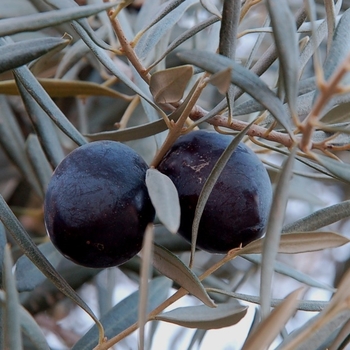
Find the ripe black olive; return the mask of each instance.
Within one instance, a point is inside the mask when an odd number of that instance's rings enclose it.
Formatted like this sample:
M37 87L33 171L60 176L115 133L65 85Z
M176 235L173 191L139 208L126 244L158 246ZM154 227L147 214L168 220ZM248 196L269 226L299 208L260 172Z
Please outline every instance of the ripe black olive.
M268 174L262 162L252 150L243 143L240 143L224 168L209 197L200 221L197 239L197 248L214 253L225 253L234 248L245 245L262 236L267 222L272 199L272 188ZM192 227L195 211L199 196L205 182L218 159L232 140L231 136L203 130L191 132L178 138L158 166L158 170L168 176L174 183L178 191L181 210L181 219L179 234L191 242Z
M145 183L145 175L148 167L144 160L131 148L121 143L112 141L96 141L79 147L66 156L55 170L50 181L45 198L44 213L46 228L52 242L62 254L76 263L84 266L100 268L120 265L135 256L141 249L145 229L148 223L153 221L155 212L150 200Z

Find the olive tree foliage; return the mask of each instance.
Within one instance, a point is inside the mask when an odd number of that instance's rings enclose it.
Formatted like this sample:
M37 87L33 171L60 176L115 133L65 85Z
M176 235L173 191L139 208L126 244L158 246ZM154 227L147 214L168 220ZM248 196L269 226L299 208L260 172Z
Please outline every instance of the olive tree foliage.
M53 312L65 301L80 308L93 319L94 326L83 334L71 337L61 329L61 340L70 348L104 350L126 340L137 330L137 340L132 348L149 349L157 328L164 322L196 329L189 347L195 348L211 330L240 324L255 303L255 315L242 343L242 349L266 349L277 342L278 349L342 349L347 345L350 328L350 278L346 261L339 267L331 285L322 282L293 261L322 251L333 252L350 242L342 229L350 215L349 187L350 183L350 128L348 72L350 68L350 13L348 1L226 0L159 0L131 1L15 0L1 3L0 36L0 134L1 156L0 189L1 327L1 349L50 349L42 329L56 328L41 320L44 310ZM48 240L43 222L43 203L47 186L54 169L67 154L75 148L96 140L113 140L126 143L142 155L150 166L146 183L157 213L156 221L146 229L142 252L123 265L106 270L83 268L63 258ZM198 251L176 234L180 219L177 195L169 181L154 170L179 135L202 128L235 135L236 145L240 139L254 150L265 164L274 187L273 201L264 237L221 256ZM99 277L116 269L138 285L138 289L116 304L112 302L113 289L121 282L110 277L105 286ZM192 232L195 237L206 200L225 162L220 160L209 178L198 203ZM308 184L340 190L339 201L326 206L315 205L317 195L307 192ZM310 205L295 221L286 216L286 209L292 198L300 199ZM281 275L299 287L285 290L280 298L275 298L276 282ZM90 302L80 291L87 285L94 286L99 301L97 310L92 310ZM331 297L324 300L307 299L306 290L311 288L327 291ZM285 328L300 312L310 312L310 320L294 326L292 330ZM197 299L197 304L167 309L188 294ZM240 292L252 278L259 281L253 295ZM227 154L233 151L234 144L227 149ZM232 332L232 341L239 335Z

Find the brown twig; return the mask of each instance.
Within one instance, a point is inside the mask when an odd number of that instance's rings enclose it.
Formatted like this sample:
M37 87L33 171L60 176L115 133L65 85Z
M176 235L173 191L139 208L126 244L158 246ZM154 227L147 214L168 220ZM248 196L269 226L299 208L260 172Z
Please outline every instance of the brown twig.
M309 152L312 147L312 136L315 130L317 122L321 115L321 111L333 96L343 91L344 90L340 87L340 83L345 74L350 70L350 55L349 55L331 77L328 82L322 82L319 87L320 93L311 111L305 120L299 125L299 129L303 135L299 145L300 149L306 153Z
M118 20L115 16L113 10L109 11L109 16L111 24L118 38L119 42L121 46L121 50L129 60L134 67L145 82L149 85L151 76L147 71L147 69L142 65L135 52L133 48L125 36L121 26Z

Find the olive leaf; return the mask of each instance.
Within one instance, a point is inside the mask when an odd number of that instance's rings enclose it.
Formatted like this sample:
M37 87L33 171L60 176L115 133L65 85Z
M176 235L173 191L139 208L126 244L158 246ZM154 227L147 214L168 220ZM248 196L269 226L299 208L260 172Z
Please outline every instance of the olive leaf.
M3 329L4 341L4 348L9 349L22 349L22 341L20 321L20 306L18 293L16 287L15 278L12 272L13 262L13 258L12 258L9 245L5 245L3 265L4 265L3 278L3 284L6 295L6 301L3 319L3 323L4 331Z
M76 19L90 16L114 6L113 4L108 3L106 4L80 6L76 8L70 8L53 11L49 11L48 13L37 13L24 16L18 16L15 21L13 18L2 19L0 22L0 35L1 37L25 31L33 31L46 28Z
M65 37L59 38L51 37L53 38L46 38L34 39L12 43L7 44L0 47L0 56L2 57L0 63L0 73L4 72L23 65L28 63L36 59L50 51L57 48L62 49L70 43L70 38Z
M246 340L241 350L254 350L259 348L264 349L268 348L279 333L286 323L296 310L298 304L298 300L303 292L303 288L296 290L288 295L282 303L277 306L265 320L258 325L258 326Z
M174 103L180 101L183 96L185 90L193 74L193 67L189 65L186 65L178 67L170 68L160 71L158 71L151 76L150 85L150 90L153 96L156 103Z
M216 306L215 310L204 305L187 307L181 307L155 316L153 319L172 323L188 328L207 329L217 329L231 326L238 323L246 314L248 307L246 306L238 305L235 303L223 303Z
M260 293L261 297L261 309L263 318L269 314L271 294L273 271L273 267L279 247L281 231L288 199L288 190L296 153L296 147L294 147L290 155L285 161L276 186L274 190L273 202L270 211L270 213L266 229L266 233L263 244L262 254L261 277Z
M153 262L154 267L164 275L170 278L190 293L195 296L204 303L207 307L214 307L216 306L207 293L204 288L202 284L196 275L175 255L171 252L165 248L155 243L154 249L154 253Z
M152 168L147 170L146 175L146 183L148 190L152 203L156 210L157 215L162 223L167 227L170 232L175 233L177 232L180 224L180 207L178 194L177 190L175 186L169 177L163 174L157 170Z

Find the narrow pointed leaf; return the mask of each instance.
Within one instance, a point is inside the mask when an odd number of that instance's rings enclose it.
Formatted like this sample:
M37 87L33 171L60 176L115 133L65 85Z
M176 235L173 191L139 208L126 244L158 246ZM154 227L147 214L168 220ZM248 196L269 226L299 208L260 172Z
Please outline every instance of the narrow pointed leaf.
M95 43L105 50L110 50L111 48L112 47L102 40L97 36L96 37L95 33L90 26L88 20L84 17L89 17L87 16L83 17L85 18L77 18L76 20L82 27ZM79 5L73 0L62 0L58 1L54 0L46 0L47 3L58 9L65 10L63 9L70 8L80 8L83 7Z
M280 174L274 193L273 200L267 225L265 238L264 238L262 254L261 279L260 293L261 297L261 309L263 318L269 315L273 272L274 262L276 258L278 251L282 226L283 224L285 211L288 199L290 177L292 173L296 151L297 147L294 147L290 155L287 159Z
M139 336L139 343L140 349L144 349L145 339L145 326L147 322L147 318L148 296L149 290L148 286L151 275L153 255L153 250L154 228L153 224L149 224L145 230L145 234L143 239L142 254L142 262L140 274L139 291L140 292L138 316Z
M115 6L109 2L108 4L104 4L81 6L77 8L72 8L57 10L41 13L37 13L29 15L16 17L15 22L13 18L3 19L0 22L0 37L27 31L33 31L54 26L66 22L79 18L88 17L102 11Z
M12 111L9 107L5 99L0 97L0 105L2 113L0 117L0 145L13 163L20 171L22 175L30 184L39 196L43 197L43 192L27 156L25 152L25 141L21 132L21 130L17 120Z
M136 291L124 299L110 310L106 315L101 318L101 322L105 329L106 338L110 338L123 331L136 322L138 318L138 309L139 291ZM164 301L167 297L171 286L171 281L168 279L163 277L159 277L152 280L149 284L149 292L148 313ZM98 339L98 333L95 325L73 346L72 350L81 350L92 349L97 345Z
M324 65L324 76L327 81L338 67L343 62L350 52L350 9L349 9L343 13L339 21L335 31L330 49Z
M329 303L328 301L308 300L299 300L297 308L299 310L313 312L319 312L323 310ZM260 296L254 296L240 293L230 292L213 288L207 288L208 292L213 293L217 293L229 296L236 299L256 304L260 304ZM276 307L285 301L285 299L279 299L275 298L271 300L271 307Z
M180 209L179 198L177 190L170 178L155 169L148 169L146 173L146 183L148 190L152 203L155 208L157 215L159 219L169 231L173 233L177 233L180 223Z
M182 98L187 85L193 74L193 67L189 65L185 65L183 66L175 67L160 71L158 71L151 76L150 85L150 89L156 103L172 103L180 101Z
M166 32L172 28L180 19L188 8L196 3L199 0L185 0L164 17L152 26L141 38L138 42L135 47L135 51L137 55L141 60L146 58L149 53L155 46Z
M298 232L303 232L316 230L329 225L338 221L350 217L350 200L346 200L346 201L339 203L333 205L319 210L309 215L294 222L284 226L282 231L283 233Z
M179 35L180 36L173 41L172 41L167 48L160 56L149 68L149 69L154 67L174 50L180 45L187 40L204 29L221 20L220 19L220 18L216 16L212 16L207 19L206 19L187 30Z
M3 289L3 267L4 255L5 247L7 243L6 231L4 226L2 222L0 222L0 288ZM1 317L0 320L1 322ZM1 340L0 343L1 345Z
M242 350L246 350L267 349L282 329L289 319L294 313L296 309L298 304L298 300L301 295L302 289L298 289L287 296L284 301L275 308L269 316L269 317L262 321L249 337L244 344Z
M185 62L198 66L213 74L228 68L232 68L231 79L231 83L238 86L241 89L249 94L268 110L269 110L276 120L285 128L288 133L292 135L289 118L283 106L282 102L258 76L236 62L228 58L214 53L197 50L185 50L178 54L179 58Z
M267 0L266 5L271 19L271 23L276 47L278 51L279 60L281 67L281 72L283 76L283 81L286 94L286 98L292 113L296 115L296 102L298 91L298 69L299 49L298 44L297 29L295 24L295 20L289 7L287 0Z
M222 171L229 160L234 151L254 121L253 121L235 137L232 140L228 146L219 158L213 167L209 175L204 184L200 194L198 200L192 225L191 250L191 259L190 266L192 264L194 257L199 226L202 215L209 197Z
M279 273L292 278L295 280L305 284L309 286L322 289L327 290L334 293L336 289L327 284L317 280L310 276L302 272L279 261L275 261L274 268L275 272ZM248 254L246 255L240 255L245 259L253 263L257 264L261 264L261 254ZM283 234L282 236L281 235L283 241Z
M40 327L33 317L24 307L20 306L20 311L19 309L21 327L22 331L29 339L33 346L35 350L50 350L50 346L48 344L45 336L42 329Z
M38 136L35 134L30 134L26 142L26 150L30 161L33 167L34 171L41 186L43 193L46 193L47 187L51 178L53 170L48 161L38 139Z
M280 236L279 246L277 248L277 253L294 254L315 251L331 248L339 247L350 242L348 238L334 232L304 232L300 233L288 233ZM255 254L262 253L266 238L263 238L252 242L243 248L238 254Z
M47 93L36 79L32 74L27 67L21 67L14 70L15 77L24 87L27 91L54 122L60 129L78 145L82 145L88 142L85 139L81 134L75 127L66 117L53 101Z
M28 291L32 290L41 283L46 280L45 276L29 258L25 254L17 260L16 265L16 274L17 288L19 292ZM37 246L38 248L45 256L52 265L55 269L63 258L63 257L53 245L50 241Z
M13 261L12 258L9 245L5 246L3 265L4 267L3 282L4 288L6 295L6 299L4 319L4 343L5 349L22 349L22 340L20 324L20 306L17 289L16 288L15 278L12 272Z
M225 303L221 304L218 304L215 310L204 305L189 307L181 307L155 316L155 320L163 321L173 323L184 327L210 330L211 329L218 329L236 324L246 315L248 307L240 305L236 303Z
M28 63L40 57L50 51L58 47L64 48L69 42L69 39L53 38L46 38L34 39L8 44L0 47L0 55L1 59L0 64L0 73L4 72L23 65Z
M21 83L18 82L18 87L25 107L29 117L41 143L41 145L49 161L54 169L62 160L65 156L64 152L57 133L57 129L53 122L38 104L32 96L28 92Z
M318 162L320 164L323 166L330 172L337 177L347 182L348 183L350 183L350 165L322 155L316 154L314 154L314 156Z
M204 8L210 13L218 17L219 18L221 18L221 14L217 7L215 6L211 0L200 0L201 3Z
M196 275L175 255L165 248L155 244L154 249L154 255L153 266L160 272L165 276L176 282L178 284L200 300L206 305L212 308L216 306L215 305L205 290L202 284Z
M350 316L350 311L347 310L339 314L332 319L328 319L325 325L320 328L315 330L313 326L315 322L319 317L319 315L315 316L308 321L302 326L290 333L284 340L275 350L293 350L297 349L304 350L312 349L323 350L331 350L331 348L328 348L329 344L329 340L332 335L337 334L342 326L349 320ZM305 338L299 346L295 343L291 343L305 330L310 332ZM326 341L326 346L322 345ZM338 350L347 348L337 348ZM309 330L312 329L312 332Z
M350 278L350 270L346 271L339 284L337 291L333 296L331 300L327 306L316 318L313 322L309 322L306 327L302 327L297 331L294 332L293 337L288 337L283 349L288 350L293 350L298 348L299 344L303 343L306 339L310 338L310 329L313 334L318 333L322 334L322 329L325 325L330 323L336 321L337 318L341 318L346 312L346 321L350 320L349 319L349 311L348 302L349 298ZM334 311L335 309L337 312L336 314ZM339 323L337 326L339 327Z
M51 97L71 97L104 96L116 98L120 98L128 101L132 99L132 96L126 95L107 87L100 85L96 83L84 81L67 80L40 78L37 80ZM9 80L5 81L0 81L0 92L9 95L18 95L18 89L16 84L14 80Z

